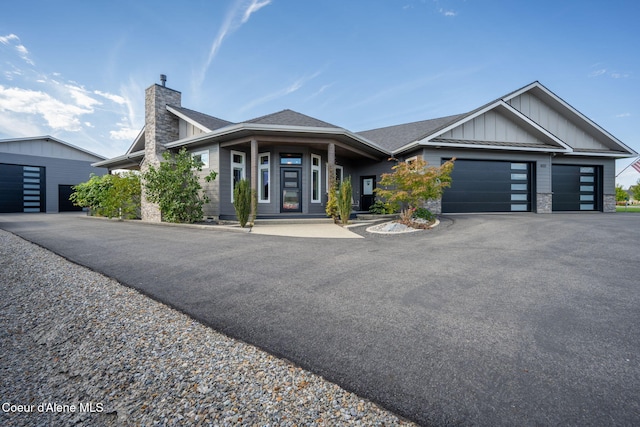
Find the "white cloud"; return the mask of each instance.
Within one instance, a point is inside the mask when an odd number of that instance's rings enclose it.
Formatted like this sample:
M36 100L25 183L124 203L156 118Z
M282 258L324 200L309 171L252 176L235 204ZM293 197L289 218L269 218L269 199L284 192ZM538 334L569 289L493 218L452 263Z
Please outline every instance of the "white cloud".
M76 104L82 107L89 109L93 112L92 106L96 105L101 105L101 103L95 99L89 96L87 91L83 87L79 86L74 86L70 84L66 84L65 87L70 95L76 102Z
M323 71L318 71L310 75L301 77L293 82L288 86L284 88L263 96L252 101L247 104L238 110L241 112L246 111L266 102L282 97L297 91L303 87L307 82L315 78L320 75Z
M248 21L251 15L271 3L271 0L249 0L236 0L228 11L224 21L217 34L210 48L208 57L198 75L194 80L196 93L198 91L214 58L217 54L224 40L227 36L235 31Z
M103 97L111 101L121 105L125 105L127 104L127 100L123 97L122 96L96 90L95 89L93 93Z
M589 75L589 77L597 77L606 74L607 70L608 69L599 69L592 71Z
M615 79L626 78L630 77L628 73L611 73L611 75L610 76Z
M252 0L251 3L246 9L242 19L242 24L246 23L249 19L251 15L252 14L256 12L260 9L270 4L272 0L265 0L261 1L257 0Z
M118 124L124 126L117 130L113 130L109 132L111 139L116 140L120 140L133 141L137 137L140 132L140 129L135 129L127 127L123 124Z
M18 88L17 87L9 88L0 85L0 111L4 111L42 116L49 127L55 130L78 131L82 128L79 117L93 112L93 110L61 101L44 92Z
M21 45L20 38L14 34L10 34L6 36L0 36L0 43L1 43L7 46L12 46L17 52L21 59L22 59L26 62L31 65L35 65L33 61L30 59L28 50L22 43Z
M630 115L632 114L627 112L625 113L618 114L614 117L619 118L624 118L632 116Z
M441 8L439 11L441 14L447 17L455 17L457 14L458 13L452 10L446 10Z

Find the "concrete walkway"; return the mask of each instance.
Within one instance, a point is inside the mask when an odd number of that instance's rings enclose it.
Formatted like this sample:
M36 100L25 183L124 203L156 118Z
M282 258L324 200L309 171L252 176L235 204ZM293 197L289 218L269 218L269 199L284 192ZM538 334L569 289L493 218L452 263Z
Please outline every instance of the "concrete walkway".
M251 230L252 234L294 237L313 238L327 238L342 239L363 238L363 237L349 230L349 229L333 223L319 223L297 224L278 224L272 223L270 224L256 224Z

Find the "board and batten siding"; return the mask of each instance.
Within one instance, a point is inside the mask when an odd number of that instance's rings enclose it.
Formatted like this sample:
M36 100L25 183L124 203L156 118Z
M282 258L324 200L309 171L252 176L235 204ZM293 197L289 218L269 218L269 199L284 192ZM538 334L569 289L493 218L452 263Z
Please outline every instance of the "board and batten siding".
M179 119L179 139L183 139L188 138L206 133L202 129L182 119Z
M440 135L438 138L498 142L508 142L514 144L530 144L534 143L541 144L544 143L526 130L510 120L498 111L491 110L465 123Z
M528 93L524 93L508 101L509 104L529 118L536 122L570 146L577 149L595 149L610 150L567 118L532 94Z

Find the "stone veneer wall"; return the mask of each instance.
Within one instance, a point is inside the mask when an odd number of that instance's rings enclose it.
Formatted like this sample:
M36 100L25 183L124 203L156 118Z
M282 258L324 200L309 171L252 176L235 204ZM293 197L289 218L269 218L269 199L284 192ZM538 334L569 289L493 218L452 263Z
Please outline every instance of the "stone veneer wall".
M612 212L616 212L616 199L615 195L606 195L606 193L603 197L603 212L612 213Z
M162 160L163 144L179 139L179 119L167 111L166 107L168 104L181 106L181 92L155 84L145 90L145 156L141 168L141 172L146 172L149 165L158 166ZM141 205L141 215L143 221L161 222L161 214L158 205L147 201L143 186Z
M552 213L552 193L536 193L536 213Z
M431 213L436 214L438 215L442 213L442 200L443 199L440 198L436 199L429 199L424 205L424 207L428 209Z

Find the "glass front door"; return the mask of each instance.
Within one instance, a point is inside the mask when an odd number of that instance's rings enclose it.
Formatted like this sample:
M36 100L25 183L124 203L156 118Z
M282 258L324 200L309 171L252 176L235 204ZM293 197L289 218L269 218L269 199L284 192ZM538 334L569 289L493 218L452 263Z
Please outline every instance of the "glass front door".
M299 168L281 168L281 212L302 212L301 169Z

